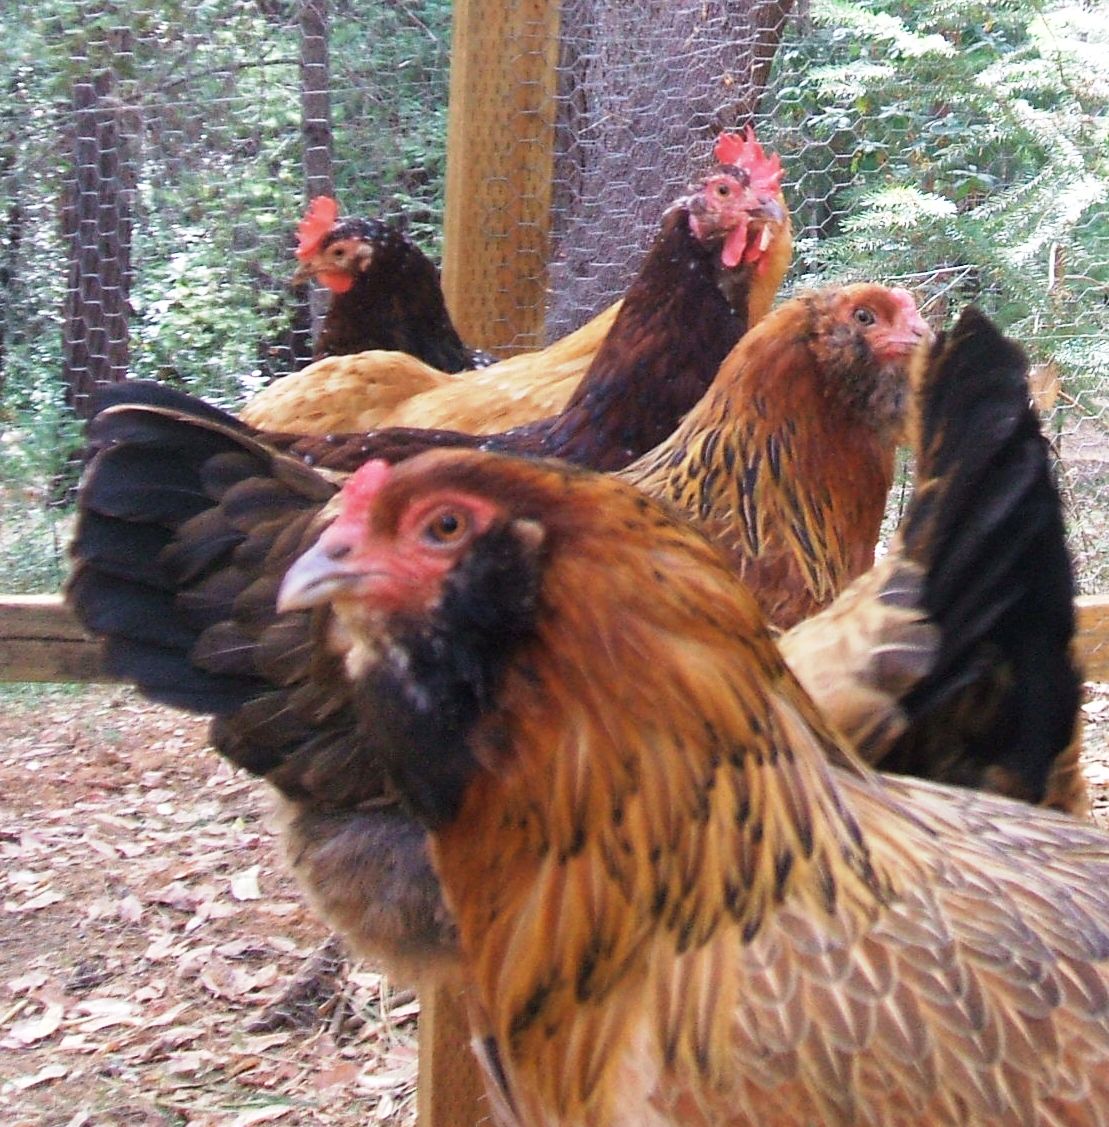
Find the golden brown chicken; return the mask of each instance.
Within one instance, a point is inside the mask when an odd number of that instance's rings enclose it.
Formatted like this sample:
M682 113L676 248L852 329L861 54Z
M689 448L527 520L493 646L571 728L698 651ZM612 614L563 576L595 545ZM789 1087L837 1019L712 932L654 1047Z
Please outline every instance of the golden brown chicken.
M620 474L651 496L674 503L730 553L772 624L786 629L827 605L850 581L870 568L893 475L895 448L904 428L909 358L929 332L909 291L864 283L815 291L782 304L758 324L730 354L709 391L666 441Z
M85 626L104 638L107 665L153 698L214 716L211 740L231 760L269 779L286 799L286 842L295 871L321 914L363 953L386 960L405 975L450 967L455 957L453 925L430 869L422 828L390 801L377 752L361 743L341 662L324 642L327 624L308 613L274 614L276 589L289 563L327 526L337 485L329 476L281 454L223 413L157 385L130 384L107 393L119 405L101 414L90 428L96 455L82 488L69 598ZM847 591L851 612L828 611L825 635L812 635L789 652L829 715L877 761L904 735L926 753L904 767L925 776L957 770L980 785L1005 785L1033 801L1053 801L1054 776L1067 773L1081 678L1069 655L1074 629L1071 576L1046 449L1026 400L1023 356L986 323L970 318L925 373L917 441L921 483L905 519L900 563L882 562L872 585ZM1023 724L1015 744L1004 701L1042 705L1044 722ZM1060 793L1082 802L1081 788ZM967 601L942 594L966 590Z
M658 237L625 298L578 331L543 350L511 358L479 371L452 378L396 352L332 357L271 385L248 402L240 417L260 429L305 434L364 432L388 426L453 429L469 433L494 433L556 415L570 404L594 414L659 410L658 398L694 386L697 394L684 396L679 415L692 406L735 339L767 312L790 263L792 244L787 210L780 189L782 170L777 156L768 157L752 137L722 134L714 146L717 166L666 211ZM317 269L330 278L341 278L340 264L324 253L307 257L300 270ZM334 245L345 248L341 267L357 273L361 261L374 259L354 252L347 236ZM651 368L650 391L641 367Z
M460 452L434 452L392 468L372 462L347 482L337 519L287 573L279 601L290 609L326 608L333 646L344 653L363 739L431 834L435 867L458 926L471 1025L500 1121L532 1125L708 1124L741 1127L1103 1123L1109 1114L1109 835L1069 818L972 791L874 774L830 726L785 664L756 606L719 550L627 485L555 466Z

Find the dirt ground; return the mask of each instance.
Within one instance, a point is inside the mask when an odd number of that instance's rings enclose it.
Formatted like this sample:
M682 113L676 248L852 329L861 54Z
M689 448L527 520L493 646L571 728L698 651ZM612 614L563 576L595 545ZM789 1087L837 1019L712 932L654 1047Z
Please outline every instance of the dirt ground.
M126 689L88 688L0 694L0 855L3 859L0 922L0 1121L10 1127L218 1127L244 1127L263 1123L323 1125L407 1124L415 1121L417 1000L362 964L350 968L321 1011L308 998L300 1024L282 1025L291 1007L269 1009L327 935L306 909L279 859L265 785L224 765L205 745L205 721L148 704Z
M11 1127L241 1127L270 1122L325 1127L414 1123L418 1001L363 964L350 967L321 1008L307 998L298 1024L282 1025L291 1008L274 1005L326 936L281 868L264 785L230 769L205 747L205 722L145 703L127 689L87 688L0 694L0 854L3 858L0 922L0 1121ZM1091 686L1086 706L1087 770L1098 820L1109 826L1109 686Z

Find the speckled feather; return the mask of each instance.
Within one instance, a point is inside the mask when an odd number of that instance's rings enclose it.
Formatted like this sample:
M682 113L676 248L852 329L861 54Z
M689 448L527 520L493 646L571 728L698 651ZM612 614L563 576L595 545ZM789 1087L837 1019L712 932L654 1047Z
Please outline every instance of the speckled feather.
M764 612L774 624L785 629L827 605L849 582L870 567L892 475L895 445L902 429L907 392L907 356L894 363L880 364L869 350L865 329L850 318L860 303L899 314L884 286L860 285L818 291L786 302L759 323L730 354L709 391L670 438L621 473L625 479L688 514L733 556L738 570L758 596Z
M627 487L537 464L509 466L471 454L439 451L399 467L395 486L413 496L457 481L502 506L505 521L540 510L545 531L542 594L532 636L518 644L494 706L473 726L470 747L480 767L466 783L458 817L433 833L436 864L459 929L477 1037L492 1038L507 1081L505 1101L523 1124L962 1124L1100 1122L1109 1114L1109 837L1071 819L990 796L871 774L836 737L786 667L750 598L712 547Z

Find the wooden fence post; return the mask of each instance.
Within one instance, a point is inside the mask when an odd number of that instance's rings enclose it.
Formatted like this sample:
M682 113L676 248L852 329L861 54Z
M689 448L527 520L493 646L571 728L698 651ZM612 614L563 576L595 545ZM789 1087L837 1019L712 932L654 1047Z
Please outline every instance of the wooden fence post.
M555 102L560 6L558 0L522 0L508 5L498 0L455 0L453 19L442 284L449 309L464 339L504 353L543 345L554 145ZM468 1026L457 997L445 987L421 995L420 1066L418 1105L419 1127L469 1127L488 1118L475 1059L469 1048Z
M455 0L453 20L442 281L447 303L464 339L505 352L540 346L543 340L553 167L556 82L560 7L558 0Z

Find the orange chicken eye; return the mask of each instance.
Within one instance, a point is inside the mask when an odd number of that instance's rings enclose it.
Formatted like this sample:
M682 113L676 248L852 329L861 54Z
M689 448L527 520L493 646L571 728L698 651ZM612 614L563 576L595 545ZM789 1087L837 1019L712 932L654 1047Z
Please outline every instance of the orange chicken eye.
M717 195L722 198L725 198L730 195L730 189L728 185L724 183L721 183L716 186L715 190Z
M864 307L859 307L854 314L854 319L860 324L866 326L874 324L876 320L875 314L868 308Z
M470 529L470 517L464 512L453 509L444 509L434 514L424 527L422 537L429 545L437 547L448 547L457 544L464 539Z

